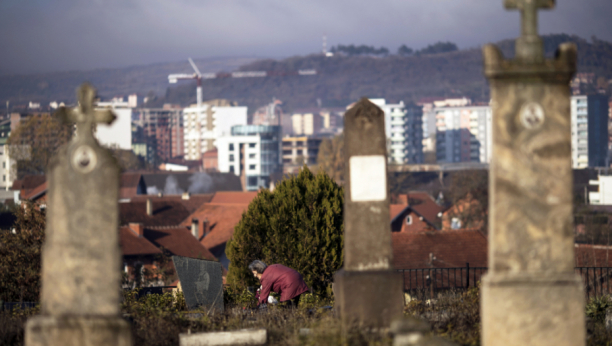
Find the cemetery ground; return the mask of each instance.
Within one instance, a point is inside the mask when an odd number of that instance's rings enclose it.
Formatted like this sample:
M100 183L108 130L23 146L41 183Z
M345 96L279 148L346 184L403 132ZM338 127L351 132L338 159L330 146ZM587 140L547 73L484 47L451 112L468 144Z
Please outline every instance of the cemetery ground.
M136 291L126 291L121 307L123 318L130 323L134 339L134 346L179 345L179 334L220 331L232 331L249 328L266 328L268 335L267 345L393 345L393 334L387 330L371 332L356 326L343 335L340 321L333 308L333 299L321 299L309 294L301 300L299 308L291 310L275 306L264 309L255 308L253 296L247 291L235 294L226 289L225 294L226 312L220 313L203 310L188 311L181 293L175 297L170 291L161 295L153 294L136 299ZM473 346L481 344L480 331L481 327L479 302L480 288L476 287L466 290L441 293L434 301L415 299L407 301L403 311L406 318L414 317L429 323L430 329L424 335L436 335L460 345ZM606 310L612 307L612 299L608 295L589 299L585 313L587 317L587 346L610 345L612 332L606 330L605 321ZM0 345L23 345L25 320L39 313L39 308L17 309L0 312Z

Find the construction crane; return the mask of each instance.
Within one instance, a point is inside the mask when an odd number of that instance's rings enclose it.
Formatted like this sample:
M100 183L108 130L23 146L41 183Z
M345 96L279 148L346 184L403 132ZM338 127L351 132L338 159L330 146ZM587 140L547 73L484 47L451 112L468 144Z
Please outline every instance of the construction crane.
M202 79L231 78L245 78L260 77L277 76L298 75L302 76L307 75L316 75L317 71L313 69L300 70L296 71L285 71L281 72L273 71L238 71L230 73L208 73L202 74L191 58L187 58L195 73L191 74L170 74L168 77L169 83L173 84L178 82L178 80L191 80L195 79L197 82L196 96L197 100L197 107L201 109L202 103Z

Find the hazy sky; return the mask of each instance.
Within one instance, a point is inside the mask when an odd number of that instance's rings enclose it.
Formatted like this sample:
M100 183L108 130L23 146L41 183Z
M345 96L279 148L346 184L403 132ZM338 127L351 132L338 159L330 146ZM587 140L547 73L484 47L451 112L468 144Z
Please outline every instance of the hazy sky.
M439 40L456 42L460 48L475 47L485 43L516 37L519 33L519 13L504 11L501 0L214 0L0 0L0 74L26 73L114 67L183 60L187 57L244 56L283 57L321 51L322 35L327 34L329 46L337 44L363 44L388 47L393 53L401 43L417 49ZM557 7L552 11L541 11L540 32L576 34L589 39L593 35L612 42L612 0L557 0Z

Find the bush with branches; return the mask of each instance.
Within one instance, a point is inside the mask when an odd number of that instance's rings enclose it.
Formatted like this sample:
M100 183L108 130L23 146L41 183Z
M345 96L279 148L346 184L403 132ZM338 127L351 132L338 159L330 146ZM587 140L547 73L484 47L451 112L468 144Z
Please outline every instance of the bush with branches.
M315 176L305 165L298 176L283 180L273 192L262 190L252 202L235 229L233 237L228 243L226 252L230 261L228 284L239 291L257 283L247 267L249 263L257 258L269 264L283 264L296 270L302 274L306 282L317 295L328 296L327 288L331 282L333 274L343 265L343 189L334 182L327 174L321 171Z

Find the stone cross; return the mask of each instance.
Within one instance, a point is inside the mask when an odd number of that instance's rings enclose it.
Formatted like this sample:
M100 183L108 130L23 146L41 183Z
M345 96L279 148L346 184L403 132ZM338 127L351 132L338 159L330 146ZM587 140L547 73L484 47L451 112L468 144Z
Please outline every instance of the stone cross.
M544 60L535 17L536 8L552 7L554 1L532 0L505 0L506 7L523 9L523 36L517 40L517 59L505 60L497 47L490 45L483 47L485 74L491 84L492 130L493 148L490 166L489 235L489 272L483 279L481 297L482 336L484 346L537 345L544 346L585 345L584 293L581 279L574 271L573 203L571 158L570 81L576 69L576 47L572 44L561 44L554 60Z
M121 255L118 236L118 204L119 170L115 160L106 149L100 147L92 132L93 122L111 123L115 117L110 111L101 112L94 110L95 89L85 83L77 92L79 104L75 109L68 110L62 107L55 115L66 121L77 123L76 136L66 145L60 148L48 167L47 179L49 183L47 206L46 236L42 257L41 314L29 320L26 326L25 341L26 346L43 345L53 346L58 345L117 345L126 346L131 344L130 326L119 317Z
M521 29L522 36L516 42L516 54L517 58L527 61L542 62L544 54L541 37L539 38L537 29L538 21L537 11L540 9L552 9L555 5L555 0L505 0L505 7L508 9L520 9L522 18Z
M386 140L384 122L384 112L364 97L346 113L344 130L346 170L344 218L345 231L344 240L344 268L334 276L335 303L340 309L343 324L346 328L355 322L370 326L388 327L392 319L401 315L403 307L402 276L392 270L392 255L387 174Z

